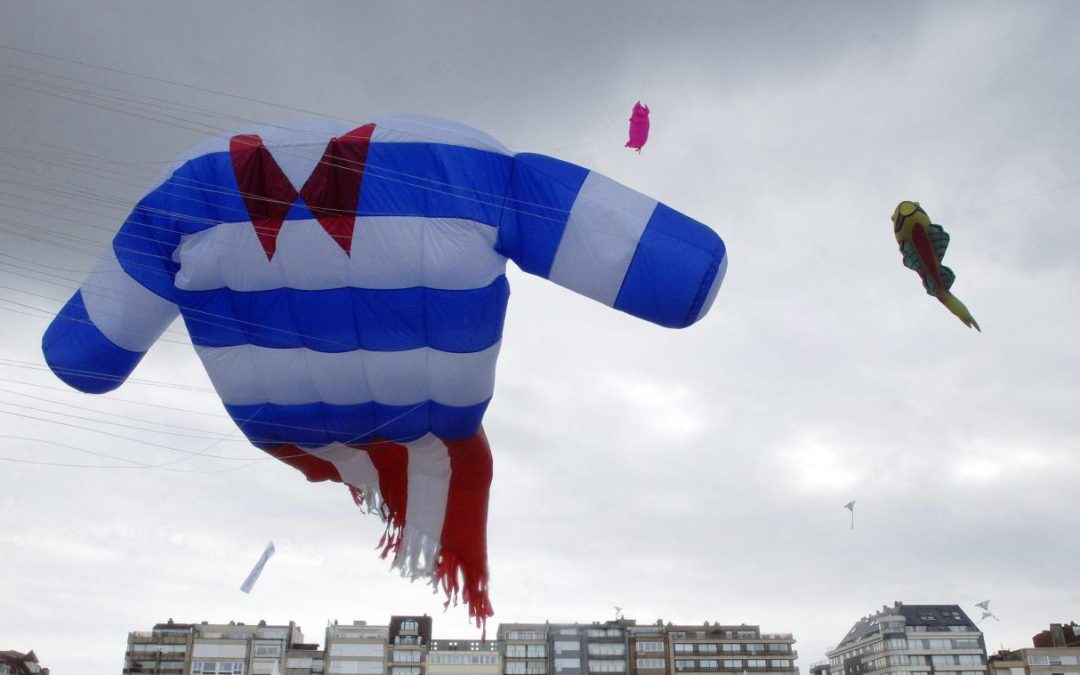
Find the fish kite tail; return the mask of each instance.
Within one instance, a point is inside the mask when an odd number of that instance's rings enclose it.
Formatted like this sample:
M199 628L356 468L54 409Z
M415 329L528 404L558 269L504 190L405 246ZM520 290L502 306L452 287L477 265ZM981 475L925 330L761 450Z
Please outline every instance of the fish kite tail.
M946 292L938 297L942 303L969 328L974 327L977 331L981 332L981 328L970 312L960 299L948 292Z

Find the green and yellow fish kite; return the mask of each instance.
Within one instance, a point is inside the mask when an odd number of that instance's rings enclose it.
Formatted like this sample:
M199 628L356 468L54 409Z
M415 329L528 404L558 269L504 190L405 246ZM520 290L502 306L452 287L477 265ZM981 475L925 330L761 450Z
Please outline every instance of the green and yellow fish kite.
M963 303L950 292L956 276L951 269L942 265L941 261L945 254L950 238L942 226L932 223L918 202L902 201L892 214L895 236L902 254L904 265L918 273L928 294L935 297L966 325L981 332L981 328Z

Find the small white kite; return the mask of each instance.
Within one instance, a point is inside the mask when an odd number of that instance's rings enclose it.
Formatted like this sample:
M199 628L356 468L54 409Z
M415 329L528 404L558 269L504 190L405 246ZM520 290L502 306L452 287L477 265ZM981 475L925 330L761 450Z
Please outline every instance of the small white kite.
M265 565L270 558L274 554L276 550L272 541L267 545L259 559L239 589L246 594L250 593L255 583L261 574Z
M988 618L993 618L996 622L1001 620L993 614L989 609L990 600L985 600L975 605L983 610L983 614L979 621L980 622Z
M843 508L848 509L851 513L851 529L854 530L854 510L855 500L853 500L845 504Z

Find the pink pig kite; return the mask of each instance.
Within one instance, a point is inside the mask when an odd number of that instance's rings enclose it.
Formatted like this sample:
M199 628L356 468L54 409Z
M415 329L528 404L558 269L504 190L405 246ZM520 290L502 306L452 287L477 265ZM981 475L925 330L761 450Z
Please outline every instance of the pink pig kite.
M649 107L638 101L633 108L629 129L629 139L624 147L634 148L639 153L648 140L649 128Z

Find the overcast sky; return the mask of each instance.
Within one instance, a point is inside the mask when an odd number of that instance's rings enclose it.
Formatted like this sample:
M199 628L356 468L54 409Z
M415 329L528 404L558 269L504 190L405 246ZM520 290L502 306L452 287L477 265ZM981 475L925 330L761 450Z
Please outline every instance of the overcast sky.
M861 617L888 603L956 603L977 621L986 598L1000 621L981 622L989 649L1025 647L1049 623L1080 619L1078 508L1080 489L1080 311L1080 4L1073 2L415 2L233 3L41 2L0 0L0 490L0 649L35 650L54 674L111 675L121 669L127 632L165 621L299 622L310 642L321 642L327 620L385 622L391 614L432 613L440 637L477 637L461 606L442 613L441 597L391 574L373 551L382 526L355 508L341 485L306 483L298 472L255 451L234 431L178 322L120 390L98 398L69 391L42 366L40 335L165 162L210 135L254 121L276 123L314 114L361 122L389 110L443 116L483 129L515 151L543 152L595 169L708 224L724 238L731 256L727 279L709 316L683 332L658 328L510 268L513 289L493 402L484 420L496 459L489 532L493 623L613 619L616 604L638 621L747 623L795 635L803 674ZM897 251L888 216L901 199L915 199L953 235L946 260L958 276L954 288L984 329L969 330L924 291ZM640 156L624 148L629 110L638 99L652 109L652 137ZM270 539L278 550L250 596L237 588ZM61 466L117 464L85 449L169 467L134 470ZM842 505L855 499L855 529Z

